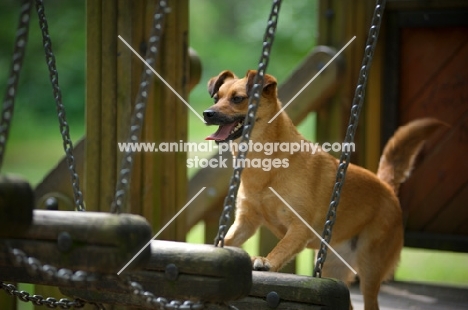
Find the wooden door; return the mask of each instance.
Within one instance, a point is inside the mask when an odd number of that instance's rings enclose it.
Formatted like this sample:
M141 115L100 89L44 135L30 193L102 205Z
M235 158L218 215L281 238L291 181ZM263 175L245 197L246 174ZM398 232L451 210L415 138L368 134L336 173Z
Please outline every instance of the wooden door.
M408 181L402 185L399 196L404 215L406 235L406 245L421 247L463 251L468 251L468 73L468 25L454 25L449 18L460 14L447 14L447 18L440 18L433 22L405 25L403 17L398 19L400 23L394 33L398 39L392 49L396 54L392 56L398 58L394 84L395 89L393 107L386 111L394 111L393 128L418 118L427 117L435 117L447 123L449 127L439 132L426 143L417 161L417 165Z

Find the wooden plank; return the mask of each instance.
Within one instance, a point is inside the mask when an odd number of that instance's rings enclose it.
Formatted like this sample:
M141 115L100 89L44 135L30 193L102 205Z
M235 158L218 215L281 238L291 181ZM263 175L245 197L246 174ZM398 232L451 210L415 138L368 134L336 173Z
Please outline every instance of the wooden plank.
M216 248L212 246L178 244L174 242L154 241L152 245L152 260L144 271L131 272L131 277L142 284L145 290L152 292L156 296L163 296L169 299L176 298L180 300L189 299L212 303L227 302L241 309L268 309L272 308L281 309L349 309L350 296L347 288L344 283L331 279L307 277L270 272L250 272L250 257L242 250L235 248ZM90 289L61 290L67 294L91 301L110 303L117 303L145 308L150 307L131 294L127 294L115 282L105 278ZM266 299L270 300L269 294L279 297L276 307L268 307ZM176 273L167 270L167 266L174 261L179 269ZM215 305L207 304L208 309L218 309Z
M132 62L131 60L134 56L131 50L122 42L118 40L116 48L117 49L116 70L117 77L116 86L116 142L125 142L129 138L130 118L133 100L132 93ZM132 27L128 26L133 24L133 2L126 0L118 0L117 5L117 34L121 36L127 42L132 42ZM120 166L123 160L124 152L116 152L116 179L118 178ZM124 202L123 212L131 213L130 201L132 201L130 193Z
M118 16L117 7L113 1L102 1L102 48L101 55L102 59L101 102L101 126L100 147L101 151L100 166L100 174L101 182L99 195L100 199L99 202L100 210L105 211L109 210L115 194L115 187L117 178L116 167L118 166L117 159L116 129L117 123L116 119L117 109L117 39L117 26Z
M141 154L141 181L140 190L141 202L144 216L149 220L154 231L158 231L162 227L161 222L161 210L162 202L160 198L162 194L162 179L156 174L159 168L158 164L163 161L162 154L160 152L152 154L146 153ZM142 140L155 143L159 142L158 138L160 127L159 114L163 108L160 99L161 90L163 86L157 82L157 78L153 76L152 87L149 93L144 130ZM140 44L144 43L146 47L152 24L153 16L156 6L156 2L153 3L146 1L140 18L144 19L140 30L142 36ZM159 60L163 58L161 51L164 45L162 37L158 53L158 59L155 66L155 70L160 74L162 74ZM164 31L165 33L167 23L164 23Z
M87 39L86 50L86 134L89 138L85 140L85 154L84 169L86 173L83 175L84 181L84 192L87 205L87 209L94 211L99 210L100 176L100 168L101 149L100 145L101 129L101 94L102 66L101 60L102 48L100 43L102 40L102 10L101 1L97 0L86 0L86 7Z
M129 192L129 212L133 214L139 214L143 215L151 222L151 218L144 211L143 197L142 190L151 184L146 184L143 178L143 173L144 169L143 164L143 158L144 154L140 153L134 153L134 163ZM147 27L145 16L147 1L132 1L132 20L131 27L132 31L131 36L131 42L132 46L140 55L144 54L142 47L146 39L145 35L146 35L145 31ZM143 71L144 65L142 61L132 53L131 57L126 59L131 63L132 72L131 70L131 89L130 93L131 99L131 111L138 93L141 80L141 75ZM129 122L130 122L131 112L127 116ZM142 135L142 139L145 134L144 129ZM129 127L127 127L127 136L129 131Z
M335 93L340 81L340 76L344 68L343 59L338 56L321 74L317 76L311 84L303 90L285 110L296 125L300 123L304 120L308 113L319 110L322 105ZM304 86L308 82L336 55L337 50L333 48L325 46L317 46L312 51L292 72L284 82L279 86L278 95L283 105L288 103Z
M221 248L210 245L196 245L177 242L159 241L152 241L151 246L152 256L144 270L128 272L126 270L123 274L142 284L145 290L152 292L155 296L163 296L168 299L188 299L219 303L241 298L247 296L251 288L252 282L252 277L250 257L242 249L229 247ZM120 303L126 305L139 305L139 300L115 284L115 279L105 278L89 289L83 290L67 290L63 292L87 300L109 303Z
M116 272L128 262L152 236L150 227L143 217L135 215L116 215L104 213L88 212L53 211L35 210L32 224L29 229L20 233L9 232L4 234L1 244L20 249L30 256L35 257L46 263L76 270L85 270L95 272ZM0 265L8 266L5 250L0 255ZM141 263L150 254L148 249L137 260Z
M342 54L346 66L342 74L342 81L334 96L327 105L317 113L317 140L320 142L341 142L344 138L350 114L350 109L354 95L363 55L365 43L368 33L375 2L367 0L360 0L351 2L342 2L320 1L320 7L319 32L321 35L318 39L319 44L325 44L336 48L340 48L346 44L353 36L357 36L354 42L344 50ZM366 137L362 132L362 124L359 128L355 137L356 150L352 155L352 161L361 165L365 165L365 143L360 142ZM364 106L368 106L369 98L365 98ZM339 156L339 154L331 152L332 155ZM373 77L378 81L380 77ZM363 112L363 118L367 117Z
M188 102L188 86L190 73L189 68L189 0L178 0L171 2L177 5L177 19L175 22L177 35L173 47L177 53L176 56L176 65L175 67L177 74L175 78L175 85L183 98ZM183 207L191 197L187 196L188 192L187 169L187 153L180 150L174 154L175 160L175 171L176 180L174 186L176 192L175 199L175 204L177 212ZM175 120L176 129L174 133L174 141L188 141L188 122L189 120L188 113L191 113L186 105L179 100L175 106L175 112L177 116ZM175 221L175 240L181 241L185 241L186 235L185 219L187 212L180 215ZM170 102L167 104L172 104L175 102Z
M425 44L419 41L418 45L411 45L407 48L402 47L402 66L403 70L401 76L401 99L399 105L400 111L400 122L405 123L415 118L431 116L451 124L456 123L467 109L465 99L468 95L468 90L466 86L468 78L468 71L459 69L468 67L468 27L459 28L449 27L432 34L435 30L418 31L413 29L405 31L413 34L412 38L419 35L425 38L429 37L432 41ZM421 80L413 74L420 71L424 74L428 74L430 78L422 78L425 83L418 87L413 80ZM444 62L432 60L433 57L437 58L446 57ZM424 36L424 32L429 32L430 36ZM434 52L442 57L433 56ZM412 91L412 87L416 88L417 92ZM422 59L419 63L416 59L418 58ZM454 49L447 46L454 46ZM423 67L432 69L422 69Z
M186 169L185 154L180 152L159 152L151 154L144 154L143 161L143 174L144 185L142 193L145 216L152 221L154 230L157 230L167 223L187 201L186 178ZM171 9L171 14L166 15L166 21L158 63L156 70L181 96L187 98L186 85L188 81L188 42L184 41L188 30L188 1L169 1L168 5ZM150 95L147 116L144 139L149 142L153 142L157 145L162 142L176 142L187 140L187 130L188 114L184 105L159 79L155 79L153 89ZM183 240L186 235L181 233L184 222L184 213L162 233L161 238L171 240ZM153 206L165 206L158 209ZM146 11L153 12L153 8ZM152 20L148 17L148 22Z
M67 162L65 156L60 161L42 180L34 189L35 203L37 209L46 209L50 206L47 205L49 197L55 200L57 204L57 210L70 211L75 210L74 196ZM86 175L84 174L85 156L85 146L87 145L87 141L83 138L78 141L74 146L74 155L76 171L80 179L81 190L86 191L85 183ZM93 210L93 206L91 206L91 210Z
M324 309L349 309L350 305L350 298L348 289L344 283L337 280L326 278L318 278L271 272L261 272L253 271L253 285L249 297L255 297L264 300L271 291L276 292L280 298L280 303L277 309L290 309L281 305L284 302L294 302L303 305L320 305ZM251 307L246 309L255 309Z
M462 120L448 133L448 135L445 140L438 145L438 148L433 151L418 168L414 170L413 174L404 185L400 188L400 197L401 205L404 211L408 216L406 225L408 230L418 231L423 229L437 214L466 181L466 175L459 173L468 167L464 162L465 155L468 150L468 143L462 143L464 134L461 128L468 118L468 110Z
M340 308L329 308L325 307L322 305L316 305L304 303L296 302L284 301L280 301L279 305L275 307L270 306L266 300L266 298L250 297L250 296L237 301L230 303L239 309L248 310L269 310L273 308L278 310L297 309L312 310L335 309L340 310ZM216 307L212 309L218 310L223 308L222 307ZM212 310L211 305L208 309ZM348 308L341 308L344 310Z
M432 28L403 28L401 32L401 65L403 70L400 78L401 104L408 110L422 108L418 98L425 93L430 93L430 96L425 95L425 102L435 100L434 95L440 95L441 86L446 84L439 84L438 88L429 87L438 76L452 76L452 79L457 79L457 75L451 75L451 73L443 73L449 68L451 63L454 70L457 71L464 65L458 62L468 56L466 45L468 31L468 27L434 27ZM456 94L451 97L455 98Z
M10 175L6 176L0 176L0 236L10 233L16 234L26 230L31 225L34 206L34 194L30 184L26 180L14 175Z
M468 179L465 184L461 186L457 193L450 197L450 201L434 216L430 222L426 225L425 230L432 232L439 233L448 233L455 234L458 232L463 234L463 229L459 229L464 225L467 226L468 220L468 208L464 207L468 198ZM468 230L465 229L464 234L468 234Z

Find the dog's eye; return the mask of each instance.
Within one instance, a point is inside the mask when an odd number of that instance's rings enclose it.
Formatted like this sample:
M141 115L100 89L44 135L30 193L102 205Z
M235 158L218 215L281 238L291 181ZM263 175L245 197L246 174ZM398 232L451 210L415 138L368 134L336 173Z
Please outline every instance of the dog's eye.
M217 103L219 99L217 95L216 94L213 98L215 105Z
M237 104L241 103L245 98L246 97L239 96L235 96L231 98L231 102Z

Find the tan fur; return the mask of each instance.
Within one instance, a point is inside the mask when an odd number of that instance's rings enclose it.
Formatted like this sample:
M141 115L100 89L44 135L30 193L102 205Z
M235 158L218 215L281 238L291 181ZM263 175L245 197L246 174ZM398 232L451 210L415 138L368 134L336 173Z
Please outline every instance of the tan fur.
M377 297L381 283L392 273L398 261L403 244L403 234L402 217L399 202L394 192L409 172L417 152L424 140L441 124L433 119L415 122L401 128L385 148L378 175L389 184L382 182L374 173L353 164L349 166L342 192L331 244L358 272L366 310L378 309ZM268 187L274 188L318 233L322 232L334 183L338 162L333 156L325 152L310 153L306 152L289 153L277 152L269 156L259 152L249 152L248 158L273 158L288 159L288 168L272 168L269 172L258 168L244 168L242 175L237 202L236 217L226 236L225 245L240 246L255 233L262 224L268 227L280 240L274 249L265 257L252 257L253 269L278 271L306 247L317 249L321 243L316 237L275 195ZM289 117L283 112L269 125L268 121L282 108L277 96L275 77L266 74L264 88L251 138L253 142L300 142L305 139L296 129ZM248 99L236 104L232 103L232 96L247 96L256 71L248 71L245 78L239 79L228 71L223 71L219 76L212 78L208 84L209 91L218 101L206 111L210 116L214 113L225 116L245 116L248 106ZM353 275L329 250L322 276L338 278L348 283ZM355 248L350 245L354 238Z
M426 118L416 120L398 129L392 138L387 142L380 160L379 167L377 173L377 177L391 186L397 195L399 187L409 176L416 157L426 138L429 137L442 126L448 126L437 119Z

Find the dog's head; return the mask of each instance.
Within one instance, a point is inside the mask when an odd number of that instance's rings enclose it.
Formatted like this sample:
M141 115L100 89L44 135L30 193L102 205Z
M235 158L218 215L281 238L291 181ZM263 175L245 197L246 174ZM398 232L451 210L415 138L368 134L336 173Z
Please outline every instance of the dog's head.
M210 79L208 83L208 91L210 95L214 100L214 104L208 109L203 112L204 118L208 125L218 125L219 129L205 140L214 140L218 143L236 139L241 136L243 129L243 125L248 109L249 96L252 90L254 79L258 71L253 70L249 70L244 78L239 79L230 71L223 71L217 76ZM272 75L265 74L262 95L257 112L256 119L256 124L260 121L268 121L277 104L277 81Z

